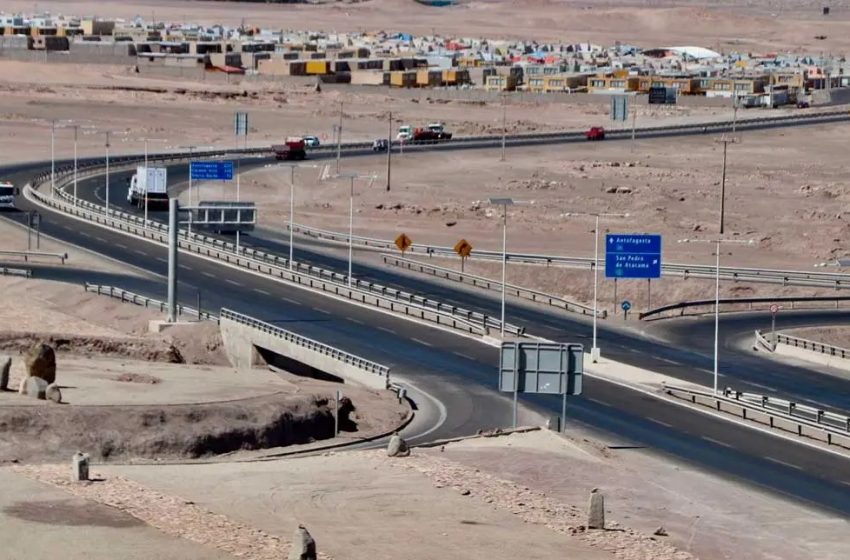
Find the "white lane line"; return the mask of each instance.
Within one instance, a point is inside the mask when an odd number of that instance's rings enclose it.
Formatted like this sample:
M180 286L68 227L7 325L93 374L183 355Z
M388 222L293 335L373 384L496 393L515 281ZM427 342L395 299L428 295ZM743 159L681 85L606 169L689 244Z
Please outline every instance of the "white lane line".
M430 343L414 337L410 339L415 342L425 346L431 347L434 346Z
M178 264L179 268L181 268L187 270L193 270L192 268L186 265L180 264Z
M229 279L225 279L225 282L229 284L241 287L243 286L243 284L239 282Z
M106 243L106 240L104 238L97 236L95 236L95 239L98 241L103 242L101 243Z
M156 257L156 260L160 262L167 263L168 261L169 260L160 257Z
M299 306L303 305L301 303L295 300L288 298L284 297L280 298L284 301L293 305Z
M669 428L674 427L670 424L665 422L651 417L647 417L646 419L652 422L663 426Z
M733 445L718 440L707 436L700 436L701 438L702 439L711 443L724 447L729 448L733 448Z
M611 407L612 405L591 397L584 397L588 400L597 404L607 407Z
M311 308L315 311L319 312L326 315L330 315L332 313L326 310L316 307Z
M351 317L346 317L347 320L356 324L363 325L365 324L362 321L355 319Z
M136 253L144 256L148 256L149 255L145 252L137 249L133 251Z
M203 275L211 278L215 278L216 276L213 274L206 271L202 271L202 273Z
M79 232L81 236L88 238L92 238L90 237L92 236L87 233L83 232ZM70 228L65 228L68 229L72 229Z
M129 248L125 245L120 243L114 243L115 246L121 248L121 249L125 249Z
M477 359L469 355L459 352L452 352L453 354L462 358L475 361Z
M749 382L748 384L753 386L756 387L767 390L771 391L775 390L773 388L762 384L753 382Z
M850 481L837 481L841 484L848 486L850 486Z
M661 361L670 364L677 365L681 365L680 363L670 359L664 358L657 358Z
M378 329L385 332L395 335L398 333L392 329L380 326L379 325Z
M790 468L797 470L803 470L803 468L799 466L791 464L781 460L768 456L763 456L763 458L771 462Z
M255 288L252 290L263 295L270 296L271 294L271 293L265 290L257 288Z

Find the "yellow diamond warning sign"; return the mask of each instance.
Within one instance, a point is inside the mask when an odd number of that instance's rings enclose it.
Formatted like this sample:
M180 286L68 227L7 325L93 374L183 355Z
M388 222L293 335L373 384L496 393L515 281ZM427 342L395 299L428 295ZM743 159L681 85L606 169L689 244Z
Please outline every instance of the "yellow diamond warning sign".
M402 233L395 240L395 244L401 251L403 253L411 247L413 243L412 241L406 234Z
M471 244L465 239L461 239L454 247L454 251L459 255L464 258L468 257L471 253L473 248Z

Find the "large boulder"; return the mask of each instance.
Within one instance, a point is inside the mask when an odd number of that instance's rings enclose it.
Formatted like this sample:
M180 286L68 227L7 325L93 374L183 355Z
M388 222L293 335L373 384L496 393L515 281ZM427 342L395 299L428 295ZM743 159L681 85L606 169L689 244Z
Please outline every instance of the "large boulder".
M62 396L61 391L58 385L54 383L47 385L45 392L45 397L46 399L58 404L62 402Z
M48 384L45 380L39 377L29 376L23 381L23 394L35 398L43 400L46 398L46 392Z
M304 526L299 525L295 532L291 548L288 556L288 560L317 560L316 543Z
M11 357L7 356L0 356L0 391L6 390L8 386L9 376L11 365Z
M587 529L605 529L605 515L604 496L596 487L591 491L588 506L588 514Z
M29 376L37 377L43 379L48 384L54 383L56 379L56 364L55 353L52 347L43 343L36 343L29 350L25 358L26 371Z
M390 457L406 457L410 455L410 450L404 439L397 434L394 434L390 440L387 449L387 455Z

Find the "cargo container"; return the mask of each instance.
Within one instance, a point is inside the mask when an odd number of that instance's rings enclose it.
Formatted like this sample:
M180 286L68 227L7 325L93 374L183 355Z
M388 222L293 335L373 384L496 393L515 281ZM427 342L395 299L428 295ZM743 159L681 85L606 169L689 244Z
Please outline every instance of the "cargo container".
M305 69L307 75L323 75L329 73L329 62L326 60L307 60Z
M146 205L150 207L155 205L160 206L168 204L167 183L167 169L163 167L152 167L138 166L135 174L129 179L130 183L128 188L127 201L137 207L141 208Z

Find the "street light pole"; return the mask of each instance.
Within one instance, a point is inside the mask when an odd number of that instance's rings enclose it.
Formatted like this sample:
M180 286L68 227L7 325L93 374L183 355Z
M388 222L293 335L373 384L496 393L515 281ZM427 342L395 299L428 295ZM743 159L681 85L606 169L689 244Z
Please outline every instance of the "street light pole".
M386 191L390 193L391 183L391 159L392 137L392 113L390 111L388 121L389 123L387 141L387 174Z
M352 285L353 259L353 208L354 186L355 175L350 175L350 198L349 233L348 282L349 289Z
M733 143L737 143L740 141L735 137L728 137L724 136L715 141L723 144L723 159L721 185L720 202L719 231L720 235L724 234L725 214L725 198L726 182L727 156L728 144Z
M290 219L289 260L289 269L293 271L294 247L294 217L295 185L295 165L290 166L291 175L290 190Z
M110 141L109 143L110 132L106 131L105 134L106 139L105 146L105 169L106 173L105 178L105 200L107 218L109 215L110 186L110 170L109 166L110 160Z
M506 135L507 131L506 118L506 95L503 95L502 98L502 118L502 125L503 130L501 146L501 156L500 161L506 161Z
M597 213L595 217L594 261L594 275L593 296L594 300L593 313L593 333L591 355L591 360L594 364L598 361L600 353L597 343L597 328L598 306L598 278L599 260L598 256L599 246L599 229L600 217Z
M501 326L500 324L501 335L504 339L505 331L505 321L506 299L506 264L507 260L506 253L506 242L507 238L506 234L507 230L507 204L504 205L503 220L502 253L502 279L501 302Z
M336 173L339 174L340 170L341 148L341 140L343 121L343 102L340 102L340 109L339 122L337 136L337 142L336 165Z
M51 199L53 199L55 191L55 128L56 122L54 118L51 122Z
M145 228L147 228L148 216L148 192L149 188L148 181L149 176L148 171L148 140L146 137L144 140L144 162L145 184L144 212L144 218ZM137 177L137 182L139 179Z
M78 125L74 124L74 172L73 176L74 196L74 206L77 206L77 195L78 173Z

